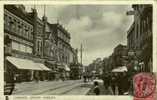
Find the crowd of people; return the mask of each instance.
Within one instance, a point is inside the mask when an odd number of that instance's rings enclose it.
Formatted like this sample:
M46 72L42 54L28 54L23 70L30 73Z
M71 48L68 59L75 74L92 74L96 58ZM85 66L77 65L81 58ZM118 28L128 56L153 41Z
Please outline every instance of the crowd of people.
M91 81L93 81L94 77L94 75L90 73L83 73L83 79L85 83Z
M121 73L109 73L105 75L104 76L103 78L105 89L108 89L110 87L112 89L113 95L122 95L127 92L129 91L131 85L130 82L131 84L130 80L131 81L129 76L128 76L127 72L123 72Z
M110 91L112 95L126 95L130 93L131 90L132 92L132 86L131 82L132 84L132 79L130 75L126 72L120 72L114 73L110 72L112 73L104 73L106 74L102 75L101 79L103 80L104 89L107 91ZM100 87L99 83L95 83L94 81L94 88L93 93L94 91L95 95L99 95L100 94L100 90L99 85ZM98 89L99 87L99 91Z

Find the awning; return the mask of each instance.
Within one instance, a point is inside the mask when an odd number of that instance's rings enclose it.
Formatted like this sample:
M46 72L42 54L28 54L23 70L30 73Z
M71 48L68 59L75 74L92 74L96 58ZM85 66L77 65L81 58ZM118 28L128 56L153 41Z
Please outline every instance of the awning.
M112 70L112 72L123 72L128 71L126 66L121 66L123 67L119 67Z
M7 57L7 60L10 62L19 69L35 70L40 70L41 71L46 70L44 71L49 71L51 70L44 65L45 64L39 63L35 63L35 62L31 60L18 58L14 57Z
M37 66L33 61L26 59L17 58L13 57L7 57L6 59L15 66L19 69L23 69L32 70L43 70L43 69Z
M46 71L50 71L52 69L50 69L43 64L41 63L35 63L37 66Z

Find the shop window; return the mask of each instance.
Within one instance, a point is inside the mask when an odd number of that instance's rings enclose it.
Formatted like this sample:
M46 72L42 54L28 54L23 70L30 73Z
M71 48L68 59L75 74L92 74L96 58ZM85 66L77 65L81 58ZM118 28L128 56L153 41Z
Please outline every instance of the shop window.
M12 41L12 49L14 50L18 50L19 52L19 43L18 43L14 41Z
M26 52L25 49L25 45L21 44L20 45L20 51L25 52Z
M26 46L27 50L27 53L32 53L32 48L30 46Z

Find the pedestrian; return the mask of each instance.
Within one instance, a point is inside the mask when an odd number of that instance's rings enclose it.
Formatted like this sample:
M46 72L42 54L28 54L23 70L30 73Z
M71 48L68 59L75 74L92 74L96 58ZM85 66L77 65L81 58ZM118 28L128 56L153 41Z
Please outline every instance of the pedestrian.
M128 81L128 76L126 72L122 72L124 73L119 73L121 74L119 78L118 82L117 86L118 84L118 89L119 95L123 95L125 92L129 92L130 84L129 79Z
M84 79L85 84L86 82L86 75L84 75L83 77Z
M39 81L39 72L37 71L35 71L34 75L34 79L37 84Z
M100 92L99 85L97 81L95 81L94 84L94 92L96 95L100 95Z
M105 89L108 89L109 83L109 77L108 73L105 73L103 76L103 81Z
M129 92L130 85L131 85L129 81L129 76L126 71L125 73L124 71L123 76L123 94L127 92Z
M124 84L123 79L124 78L122 73L119 73L119 77L117 85L118 87L118 94L121 95L123 94L123 82Z
M111 86L113 93L114 96L116 92L116 76L113 74L112 73L111 80Z
M62 73L61 76L61 80L64 81L65 79L64 73Z

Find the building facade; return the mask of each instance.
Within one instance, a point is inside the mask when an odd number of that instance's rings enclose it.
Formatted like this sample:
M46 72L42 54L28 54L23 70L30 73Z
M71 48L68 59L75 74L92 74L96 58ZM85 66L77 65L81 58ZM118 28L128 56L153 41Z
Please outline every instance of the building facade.
M34 44L33 55L34 55L40 58L43 58L44 54L43 48L44 44L43 42L44 38L44 21L41 20L38 16L37 10L34 8L32 8L32 10L29 14L29 15L32 19L33 25L33 40Z
M40 80L44 80L48 71L51 71L43 64L44 60L42 60L42 48L43 48L40 44L40 50L38 50L37 41L40 40L42 41L42 37L43 25L41 21L37 16L36 11L35 13L33 9L33 12L29 13L25 11L25 7L22 5L5 5L4 8L4 35L5 37L9 37L10 41L11 41L9 46L8 44L6 45L5 43L4 49L5 51L4 56L5 62L4 60L5 66L4 65L5 71L5 73L14 73L12 77L13 77L17 80L14 81L19 81L19 82L23 81ZM6 48L10 48L10 54L8 57L8 54L6 55L7 52Z
M112 71L111 70L109 64L109 58L105 57L103 60L103 71L104 73Z
M54 32L53 25L47 22L46 25L45 31L44 42L44 57L50 60L51 61L52 60L53 61L57 61L58 60L57 57L57 34Z
M45 29L44 36L44 59L46 59L46 60L45 64L52 70L50 74L49 72L49 76L51 76L50 79L50 80L54 80L59 79L60 76L59 76L57 64L58 60L57 49L58 51L57 42L57 35L54 30L53 27L53 25L48 22L47 23L47 19L46 17L44 18L43 16L43 20L45 24L44 25Z
M71 47L70 50L69 59L69 63L79 64L78 63L78 50Z
M54 28L56 35L57 33L57 50L58 64L57 62L58 66L57 67L59 68L59 72L61 73L60 77L64 79L64 78L69 79L70 75L70 67L69 69L70 63L70 55L71 47L70 42L71 36L70 38L70 33L68 33L68 32L61 24L57 23L58 24L53 24L53 30Z
M150 4L151 5L147 4L143 4L145 5L132 5L133 11L134 21L129 30L128 31L127 40L128 38L128 44L129 50L135 52L136 56L138 57L138 61L140 62L144 62L145 68L142 70L147 71L152 71L152 36L153 38L152 31L152 5Z
M22 53L32 55L33 53L33 49L34 45L33 40L33 23L31 22L31 18L24 13L26 13L25 10L24 6L4 6L4 33L5 31L4 35L8 35L11 39L12 43L11 44L12 50L12 54L15 56L19 56L15 54L17 54L17 51L18 53Z
M104 73L109 72L111 72L113 69L124 66L127 66L128 60L128 49L126 45L118 44L120 45L117 45L114 49L113 53L108 57L103 59L103 71Z
M32 80L32 78L39 76L42 80L47 79L53 80L57 77L59 78L63 76L69 76L70 68L69 68L71 63L78 63L77 50L74 49L70 44L70 38L71 40L70 34L63 26L58 23L54 24L52 24L47 21L47 16L46 18L45 14L41 20L38 16L37 10L34 7L31 12L29 12L25 11L25 7L22 5L5 5L4 8L4 32L5 38L6 36L5 41L11 41L8 43L6 43L4 49L5 53L5 57L6 59L8 55L16 58L9 58L12 60L19 60L19 62L24 60L26 62L32 62L32 65L36 64L38 63L35 70L33 65L31 70L29 68L31 65L29 67L25 68L27 71L23 74L25 78L28 73L30 77L26 80ZM42 65L46 67L43 68L37 68L38 67L42 67L38 65ZM5 61L9 62L8 61L7 58ZM5 67L7 66L9 65L5 65ZM31 73L32 76L30 76ZM65 75L62 74L64 73Z
M119 44L120 45L117 45L114 49L113 56L114 62L115 66L114 64L115 68L119 66L126 66L127 62L127 58L128 52L127 46Z
M34 47L33 38L33 24L30 19L30 17L26 15L25 9L24 6L6 5L4 7L4 37L8 37L8 38L4 38L4 41L7 41L8 39L9 37L10 41L10 44L4 44L4 48L5 52L4 57L4 70L5 68L4 74L4 78L6 82L9 81L9 77L8 77L11 72L14 79L16 77L16 79L15 81L21 81L23 80L19 79L21 77L17 77L15 76L17 75L22 76L22 75L19 71L15 70L15 68L12 63L9 62L7 58L8 58L8 56L7 52L10 51L9 57L12 56L12 57L21 58L27 57L28 55L31 56L33 55L33 45ZM30 71L24 71L23 74L25 74L27 76L29 72ZM25 77L24 81L29 80L27 77L26 79ZM5 50L9 48L11 50Z
M70 53L71 49L70 41L71 37L70 38L70 33L66 32L68 31L64 29L66 28L62 28L64 27L58 23L56 24L52 24L53 32L56 34L57 38L57 44L56 42L57 46L57 54L58 60L57 58L58 62L68 64L69 62Z

